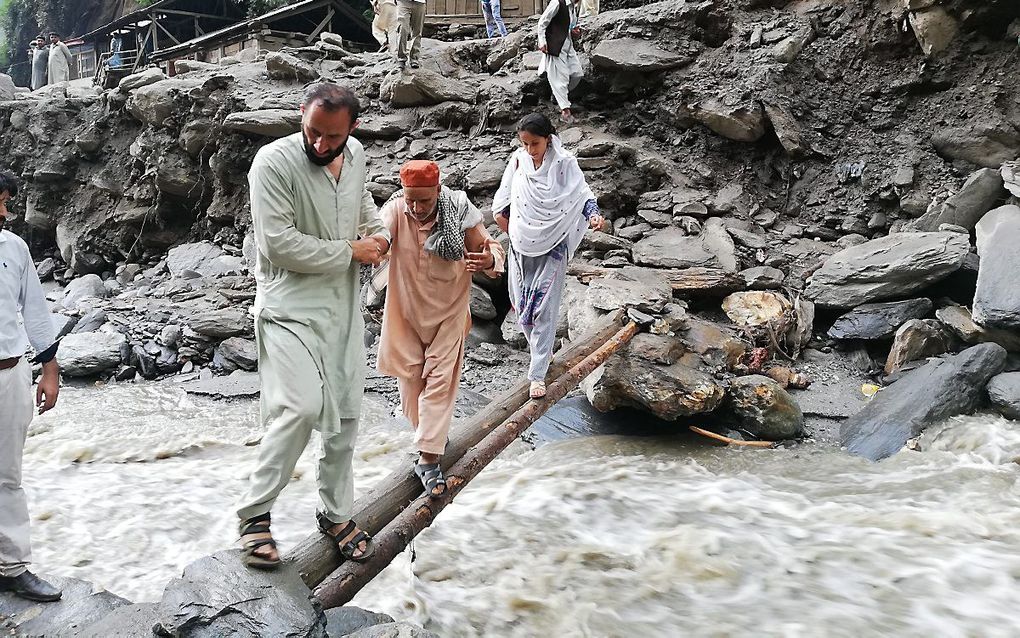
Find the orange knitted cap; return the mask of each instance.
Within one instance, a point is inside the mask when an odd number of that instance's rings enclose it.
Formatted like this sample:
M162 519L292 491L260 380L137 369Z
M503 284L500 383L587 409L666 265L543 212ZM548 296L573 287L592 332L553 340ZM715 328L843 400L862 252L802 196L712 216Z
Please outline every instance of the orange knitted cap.
M429 160L412 160L407 162L401 167L400 172L401 183L405 187L424 187L439 186L439 165Z

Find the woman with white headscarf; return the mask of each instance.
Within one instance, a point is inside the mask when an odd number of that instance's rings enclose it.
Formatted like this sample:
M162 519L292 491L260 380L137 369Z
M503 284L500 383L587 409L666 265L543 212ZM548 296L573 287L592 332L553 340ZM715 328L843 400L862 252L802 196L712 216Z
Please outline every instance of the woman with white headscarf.
M605 222L599 211L595 196L587 184L575 157L563 147L550 120L542 114L531 113L519 122L518 135L523 147L512 153L493 203L493 212L499 227L510 235L511 248L507 266L511 300L521 327L528 341L531 354L529 373L531 398L545 396L545 377L551 360L568 264L588 228L601 230Z

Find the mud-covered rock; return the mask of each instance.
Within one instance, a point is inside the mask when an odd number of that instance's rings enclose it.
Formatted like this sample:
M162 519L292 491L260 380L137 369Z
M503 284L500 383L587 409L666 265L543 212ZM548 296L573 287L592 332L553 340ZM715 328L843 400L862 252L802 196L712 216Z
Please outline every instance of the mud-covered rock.
M804 416L796 401L772 378L761 375L750 375L734 379L730 384L728 390L728 406L738 418L741 428L757 438L767 440L784 440L797 438L803 434Z

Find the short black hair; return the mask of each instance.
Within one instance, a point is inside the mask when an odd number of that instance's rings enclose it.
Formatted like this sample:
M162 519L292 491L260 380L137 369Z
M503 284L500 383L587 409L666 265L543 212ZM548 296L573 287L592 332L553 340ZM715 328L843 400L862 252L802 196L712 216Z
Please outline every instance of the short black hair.
M18 180L11 172L0 170L0 193L7 192L12 199L18 194Z
M518 131L525 131L537 136L548 137L556 133L555 127L547 116L538 112L525 115L518 123Z
M352 124L360 117L360 102L352 90L348 87L329 82L321 82L309 85L305 90L302 105L307 108L315 104L319 105L328 111L333 112L341 110L347 110Z
M50 31L48 35L51 37L56 36L59 38L60 36L60 34L54 31Z

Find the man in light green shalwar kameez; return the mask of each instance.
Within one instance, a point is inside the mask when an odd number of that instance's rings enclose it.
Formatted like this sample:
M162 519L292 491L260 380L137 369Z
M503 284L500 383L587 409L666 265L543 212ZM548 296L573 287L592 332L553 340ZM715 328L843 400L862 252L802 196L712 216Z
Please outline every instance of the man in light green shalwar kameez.
M256 271L257 295L254 308L261 383L261 418L267 430L260 444L259 460L238 510L246 564L270 569L281 562L269 530L271 506L288 481L313 429L321 433L323 455L317 468L321 507L317 517L320 530L332 537L346 559L365 560L371 552L371 539L350 520L353 498L352 460L363 391L366 362L360 301L359 264L378 264L389 247L389 237L366 186L366 161L362 144L347 135L356 127L360 103L349 89L324 82L308 87L302 107L302 131L267 145L258 151L249 174L252 219L257 248Z

